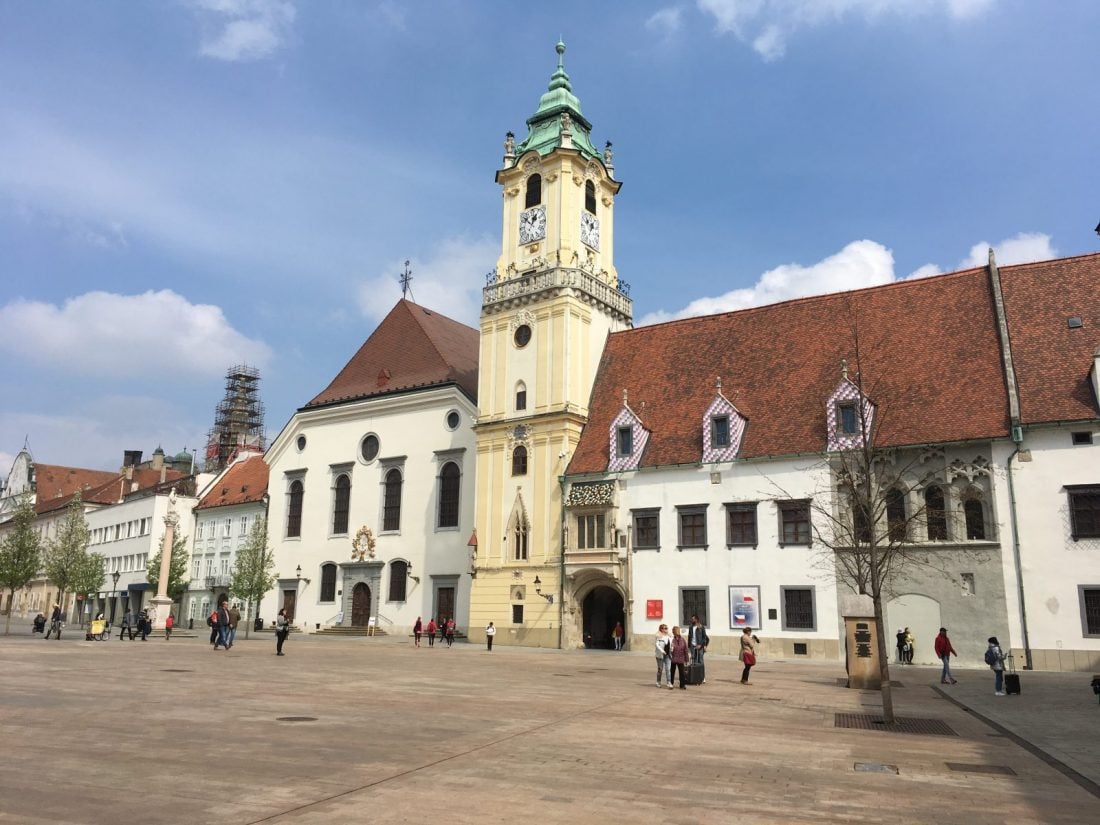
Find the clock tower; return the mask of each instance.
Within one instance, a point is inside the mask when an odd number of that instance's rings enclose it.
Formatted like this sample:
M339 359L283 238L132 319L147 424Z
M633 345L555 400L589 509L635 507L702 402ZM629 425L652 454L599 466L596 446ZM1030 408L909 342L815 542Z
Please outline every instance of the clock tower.
M621 185L614 177L610 142L601 153L593 146L590 125L564 69L564 43L557 43L557 66L534 114L527 120L528 136L518 143L511 131L506 136L502 168L495 174L502 191L502 240L500 256L484 290L481 314L477 440L476 534L471 538L472 574L470 636L477 640L490 620L498 626L497 643L557 647L562 643L562 616L576 605L562 604L563 515L560 481L587 418L589 398L607 334L631 326L632 304L613 264L614 204Z

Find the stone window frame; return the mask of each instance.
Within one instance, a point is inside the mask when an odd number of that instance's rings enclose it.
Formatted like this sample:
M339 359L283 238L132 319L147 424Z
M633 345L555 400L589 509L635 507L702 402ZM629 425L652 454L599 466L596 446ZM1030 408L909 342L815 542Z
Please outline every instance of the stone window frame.
M304 514L304 495L305 491L304 482L306 470L287 471L284 475L286 487L285 497L286 501L286 517L284 523L284 540L301 540L303 528ZM295 484L299 485L300 491L297 498L297 514L293 512L295 505L295 495L294 488ZM292 533L292 524L296 531Z
M751 547L755 549L759 544L758 501L750 502L728 502L723 505L726 515L726 544L728 548L737 547ZM735 512L751 512L752 541L733 541L733 534L731 516Z
M331 481L330 486L331 504L329 524L329 537L347 536L350 528L351 496L353 485L353 462L334 464L329 466ZM341 477L347 479L347 499L344 511L345 522L343 531L337 531L337 517L341 493L339 485Z
M709 504L703 503L701 504L677 505L677 549L681 551L688 549L698 549L707 550L709 546L709 535L707 513ZM684 539L684 516L691 517L702 516L702 542L687 544Z
M400 456L383 459L379 459L380 485L379 534L395 535L401 533L401 521L403 514L403 503L406 456ZM386 503L390 493L391 483L390 476L393 471L398 471L398 480L396 484L398 500L395 505ZM387 527L388 521L392 510L396 510L396 526Z
M1100 584L1093 585L1078 585L1079 604L1080 610L1082 633L1083 638L1100 638ZM1093 594L1096 601L1098 614L1094 628L1094 632L1090 632L1088 617L1087 604L1088 598L1087 594Z
M779 533L778 534L778 544L780 548L788 546L807 547L813 547L812 499L784 499L776 502ZM786 513L805 510L806 539L802 540L798 530L794 539L790 541L785 540ZM797 524L801 524L803 520L799 520ZM796 523L792 519L791 524Z
M701 586L679 586L678 591L678 609L680 613L680 619L679 623L682 628L690 625L690 617L697 614L703 627L709 627L709 584ZM686 593L701 593L701 605L697 600L689 607L685 600Z
M337 598L336 594L338 575L338 567L336 563L331 561L326 561L321 564L319 569L320 573L319 595L318 599L319 603L335 603ZM326 574L331 569L331 582L326 580ZM326 599L326 589L331 589L331 595Z
M1070 536L1073 541L1096 539L1100 538L1100 485L1093 484L1085 485L1064 485L1067 497L1067 504L1070 527ZM1085 532L1080 529L1078 515L1080 510L1086 510L1095 513L1092 517L1093 523L1090 531ZM1083 507L1078 504L1095 498L1096 502L1092 506Z
M818 625L818 614L816 602L816 585L781 585L780 590L780 606L781 628L784 631L816 632ZM788 623L787 600L787 594L792 591L809 591L810 603L811 627L800 626Z
M387 585L387 596L386 603L391 604L405 604L408 600L409 562L402 558L397 558L390 561L387 567L389 578Z
M641 508L631 510L632 549L636 551L641 550L652 550L660 553L661 545L660 520L661 508L657 507ZM655 544L639 544L639 536L643 533L638 524L638 518L656 518L655 533Z

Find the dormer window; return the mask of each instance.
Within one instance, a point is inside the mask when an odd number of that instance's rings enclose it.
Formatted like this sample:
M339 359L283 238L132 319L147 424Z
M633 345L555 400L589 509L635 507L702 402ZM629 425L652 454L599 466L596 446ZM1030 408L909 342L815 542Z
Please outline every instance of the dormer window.
M633 428L628 426L618 427L617 436L617 452L619 456L630 456L633 452Z
M592 214L596 214L596 201L595 186L592 181L587 181L585 185L585 210Z
M530 208L539 204L542 200L542 186L541 175L537 174L533 174L527 180L525 203L525 208Z
M847 435L855 435L858 431L858 422L857 409L855 401L844 401L837 404L837 422L840 433Z
M723 448L730 446L730 421L727 415L712 417L712 446L716 448Z

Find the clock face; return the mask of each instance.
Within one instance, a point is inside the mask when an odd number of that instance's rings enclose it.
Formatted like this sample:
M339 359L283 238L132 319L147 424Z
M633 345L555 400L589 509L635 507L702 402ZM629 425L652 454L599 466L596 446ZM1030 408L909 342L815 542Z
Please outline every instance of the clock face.
M586 211L581 213L581 239L584 244L598 251L599 250L600 238L599 221L597 217Z
M546 226L545 205L539 205L521 212L519 223L519 236L520 242L526 244L545 238Z

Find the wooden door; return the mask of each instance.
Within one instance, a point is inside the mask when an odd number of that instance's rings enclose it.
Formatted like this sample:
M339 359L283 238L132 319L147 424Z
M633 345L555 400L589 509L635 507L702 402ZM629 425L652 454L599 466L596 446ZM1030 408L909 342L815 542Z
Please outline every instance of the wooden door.
M283 608L285 609L288 622L293 625L296 606L296 590L284 590L283 597Z
M440 619L455 618L455 587L440 587L437 591L437 607L435 615Z
M370 616L371 604L371 592L368 585L362 582L355 585L353 589L353 596L351 616L351 625L357 627L364 627L368 626Z

